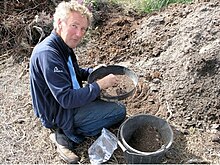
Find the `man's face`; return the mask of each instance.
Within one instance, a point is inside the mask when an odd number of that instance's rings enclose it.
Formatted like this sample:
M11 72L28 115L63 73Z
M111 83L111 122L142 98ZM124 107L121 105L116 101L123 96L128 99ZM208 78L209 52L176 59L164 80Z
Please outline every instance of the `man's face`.
M57 31L57 32L68 46L71 48L75 48L80 42L85 34L88 27L88 22L86 17L82 15L78 12L72 12L71 14L70 12L68 19L64 21L60 21L59 23L59 27Z

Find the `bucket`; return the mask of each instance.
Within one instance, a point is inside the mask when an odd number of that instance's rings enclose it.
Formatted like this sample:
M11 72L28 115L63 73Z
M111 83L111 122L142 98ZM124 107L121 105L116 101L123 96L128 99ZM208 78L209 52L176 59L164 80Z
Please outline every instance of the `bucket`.
M173 140L173 132L169 124L164 120L158 117L152 115L140 114L131 117L124 121L121 125L118 132L118 143L121 149L123 150L125 159L128 164L140 164L161 163L162 160L167 150L171 147ZM163 144L160 149L157 150L152 152L143 152L131 147L128 143L132 136L138 128L145 125L148 125L156 129L160 135L163 142Z
M117 65L107 65L109 66L104 66L99 68L91 73L88 77L88 83L91 83L108 75L108 74L121 75L125 75L129 77L132 81L134 85L133 89L132 89L129 91L120 95L113 96L107 95L102 95L101 94L100 99L107 101L117 101L125 99L128 97L133 95L136 89L136 87L138 83L138 77L135 73L134 71L130 70L130 69L123 66Z

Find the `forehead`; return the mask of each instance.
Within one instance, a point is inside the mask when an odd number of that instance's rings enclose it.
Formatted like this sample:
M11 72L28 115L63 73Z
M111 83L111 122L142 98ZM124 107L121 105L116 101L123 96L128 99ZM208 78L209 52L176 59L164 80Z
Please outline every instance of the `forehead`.
M71 24L72 23L76 23L80 25L85 26L87 27L89 22L88 23L87 17L78 12L74 11L72 12L70 12L68 16L67 22Z

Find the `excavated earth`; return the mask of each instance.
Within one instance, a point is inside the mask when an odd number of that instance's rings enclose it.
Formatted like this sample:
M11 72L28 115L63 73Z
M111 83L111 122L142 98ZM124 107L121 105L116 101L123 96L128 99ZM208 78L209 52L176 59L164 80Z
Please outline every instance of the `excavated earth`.
M165 119L173 129L174 139L172 146L166 154L163 163L191 163L196 164L201 163L216 164L220 163L220 72L220 0L203 0L187 4L172 5L159 11L148 14L139 14L133 10L126 7L101 3L94 12L94 23L81 45L75 50L79 61L80 65L94 67L100 64L112 65L116 64L128 67L138 75L139 81L135 94L123 101L127 108L127 117L142 113L154 115ZM51 15L56 1L47 2L39 0L39 4L29 1L29 4L14 2L16 5L5 2L0 5L5 7L1 12L2 23L0 25L1 37L0 72L0 122L0 162L4 164L14 164L18 163L27 164L31 163L48 164L59 164L64 163L59 157L56 151L55 145L49 141L49 130L42 127L40 122L33 113L29 88L29 74L28 67L31 50L43 37L43 31L47 36L52 28L51 23ZM89 146L95 141L96 137L88 137L85 142L79 145L75 151L80 157L80 164L89 163L88 150ZM110 164L120 164L125 162L122 150L118 147L108 162ZM110 129L113 133L117 134L117 129ZM18 29L17 33L12 30ZM9 12L13 10L18 12Z

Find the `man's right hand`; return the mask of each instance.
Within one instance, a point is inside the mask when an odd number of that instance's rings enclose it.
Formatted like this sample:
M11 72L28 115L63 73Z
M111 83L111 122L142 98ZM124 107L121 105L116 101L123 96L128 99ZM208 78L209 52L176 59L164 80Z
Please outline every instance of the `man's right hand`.
M118 79L115 75L111 74L110 74L106 76L101 79L100 79L96 81L102 91L102 89L107 89L109 87L116 86L118 83Z

